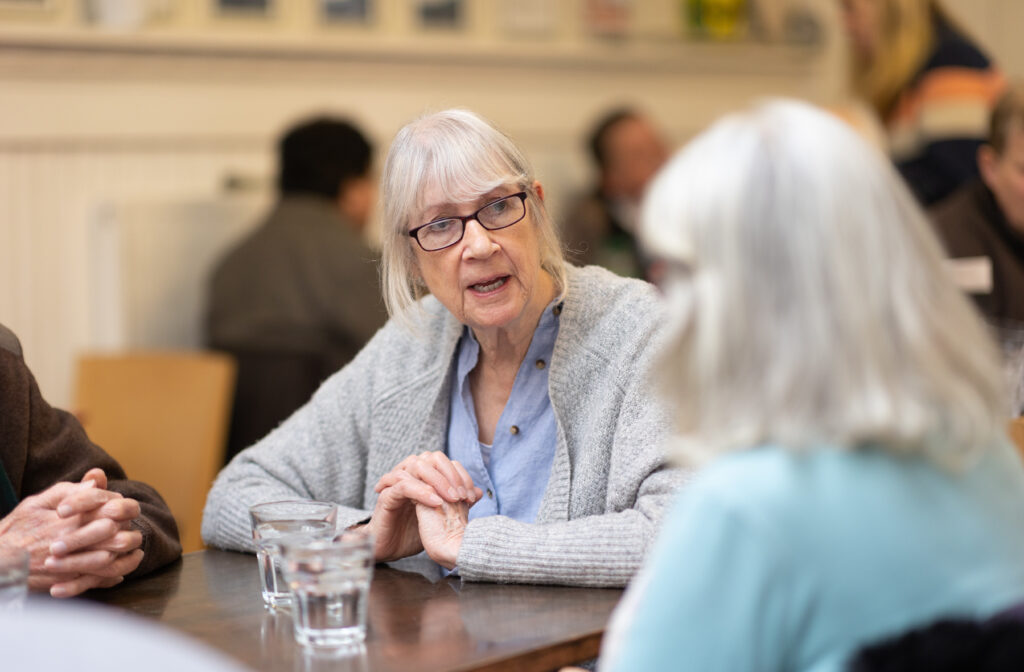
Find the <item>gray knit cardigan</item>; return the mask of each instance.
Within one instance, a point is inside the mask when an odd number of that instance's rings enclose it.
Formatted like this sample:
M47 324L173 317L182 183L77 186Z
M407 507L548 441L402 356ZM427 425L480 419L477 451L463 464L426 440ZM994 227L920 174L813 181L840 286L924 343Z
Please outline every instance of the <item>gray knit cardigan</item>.
M669 427L667 410L655 397L646 374L655 353L663 314L655 291L644 282L623 279L597 267L570 268L558 335L549 368L549 392L557 423L557 448L535 524L528 524L498 515L470 521L457 558L460 575L467 580L623 587L639 567L664 510L686 475L683 471L665 466L661 449ZM435 298L423 298L418 326L414 334L391 320L351 363L328 379L307 404L258 443L242 452L221 472L208 495L202 527L203 540L211 546L253 551L247 507L260 502L300 498L332 501L340 504L339 523L346 526L369 516L377 499L372 486L408 454L445 449L454 353L463 327Z

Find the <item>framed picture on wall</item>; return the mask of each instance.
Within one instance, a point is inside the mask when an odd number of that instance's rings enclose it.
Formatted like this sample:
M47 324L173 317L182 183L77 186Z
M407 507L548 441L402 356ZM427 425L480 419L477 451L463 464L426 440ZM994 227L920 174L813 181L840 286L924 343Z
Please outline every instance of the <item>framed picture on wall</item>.
M465 10L463 0L418 0L415 4L419 26L427 28L459 28L463 22L463 15Z
M0 0L0 22L8 22L15 23L19 21L23 21L38 25L47 22L58 20L67 15L67 7L63 7L55 0Z
M337 23L341 24L348 23L356 24L369 22L372 9L372 0L320 0L320 14L323 21L332 24Z
M559 4L548 0L501 0L498 5L497 19L499 28L507 34L537 37L550 35L556 31Z
M273 7L273 0L215 0L215 8L218 14L227 15L256 16L269 16Z
M632 0L586 0L583 9L584 26L589 34L604 37L623 37L628 33L632 8Z

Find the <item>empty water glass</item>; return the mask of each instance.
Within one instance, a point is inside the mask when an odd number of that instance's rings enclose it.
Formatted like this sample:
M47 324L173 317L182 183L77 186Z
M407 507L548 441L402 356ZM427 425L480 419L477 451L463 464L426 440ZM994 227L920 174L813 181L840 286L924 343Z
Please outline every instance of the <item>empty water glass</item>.
M253 537L257 546L257 556L260 570L261 590L265 605L269 607L287 607L291 601L290 593L281 573L281 560L280 543L284 538L293 536L304 539L331 539L335 534L337 507L334 503L298 500L273 502L255 505L249 508Z
M283 541L284 573L293 597L292 616L296 641L306 648L338 650L350 648L364 641L366 634L368 596L374 562L374 544L372 536L364 531L345 531L332 540L303 540L292 537Z
M29 553L23 549L10 546L0 546L0 611L20 609L26 599L29 570Z

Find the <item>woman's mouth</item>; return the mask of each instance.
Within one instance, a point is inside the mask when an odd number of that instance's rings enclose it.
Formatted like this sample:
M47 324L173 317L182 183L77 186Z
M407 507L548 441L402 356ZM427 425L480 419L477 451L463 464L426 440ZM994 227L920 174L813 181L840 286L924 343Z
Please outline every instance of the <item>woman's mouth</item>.
M510 276L502 276L491 280L469 286L473 291L481 293L486 293L494 291L503 286L508 280Z

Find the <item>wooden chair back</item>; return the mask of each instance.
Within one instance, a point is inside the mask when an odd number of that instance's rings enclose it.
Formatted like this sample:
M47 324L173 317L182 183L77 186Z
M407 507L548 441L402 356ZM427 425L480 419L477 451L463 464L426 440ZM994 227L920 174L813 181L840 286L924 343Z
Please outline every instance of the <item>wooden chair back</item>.
M144 482L154 487L166 501L177 521L184 553L203 548L200 527L206 496L222 462L233 393L235 366L231 358L223 354L194 352L155 352L141 351L110 355L91 354L80 357L77 366L76 410L90 438L118 461L131 479Z

